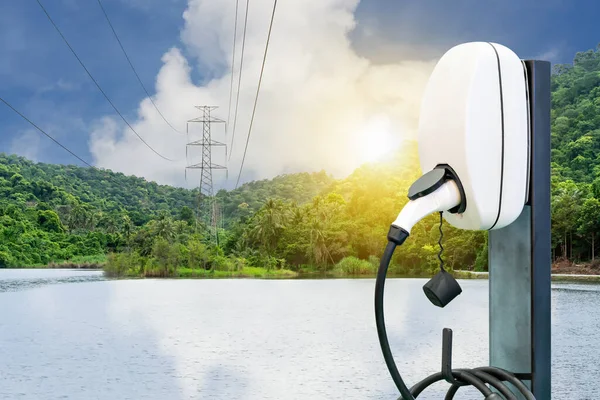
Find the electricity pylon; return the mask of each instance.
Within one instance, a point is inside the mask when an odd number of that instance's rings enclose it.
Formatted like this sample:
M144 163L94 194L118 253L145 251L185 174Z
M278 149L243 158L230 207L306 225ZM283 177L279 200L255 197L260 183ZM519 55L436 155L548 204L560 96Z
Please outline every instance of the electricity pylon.
M224 123L224 120L211 116L211 111L215 110L218 106L196 106L196 108L202 111L203 115L187 121L186 131L188 135L188 142L186 146L186 159L189 146L201 146L201 162L186 166L186 177L187 175L187 169L199 169L201 173L199 185L199 192L197 217L206 219L207 225L211 239L218 245L218 231L220 216L219 208L214 196L213 187L212 170L223 170L227 171L227 167L212 162L212 149L216 146L223 146L225 150L225 159L227 156L227 147L225 143L219 142L212 139L211 130L212 123ZM189 142L189 123L202 123L202 137L198 140Z

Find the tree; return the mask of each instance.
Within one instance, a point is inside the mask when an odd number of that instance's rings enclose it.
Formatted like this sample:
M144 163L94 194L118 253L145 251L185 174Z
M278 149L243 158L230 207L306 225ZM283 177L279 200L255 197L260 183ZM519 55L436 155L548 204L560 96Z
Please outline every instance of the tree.
M581 208L578 220L578 233L585 237L590 238L591 246L591 259L595 260L595 237L598 231L600 231L600 201L595 198L587 198Z
M42 229L48 232L62 233L66 231L62 224L57 214L53 211L49 210L43 211L38 211L38 223Z
M204 269L206 269L207 264L210 259L210 254L207 248L201 243L197 241L193 241L188 244L188 260L187 260L189 268L196 268L201 267Z
M169 267L176 267L173 262L173 252L171 247L169 243L166 239L162 238L158 238L154 243L152 250L152 257L156 260L161 276L169 276Z
M568 238L576 228L576 224L580 214L581 205L585 196L585 194L581 187L572 181L566 181L558 184L552 198L552 229L558 236L563 238L558 241L562 244L562 256L568 259L572 254L572 237ZM571 250L567 247L569 243L570 238Z
M250 237L254 240L258 241L266 251L268 255L272 255L274 250L277 245L278 240L287 221L287 215L286 210L282 202L278 200L269 199L257 213L256 217L253 222L253 226L250 232Z
M155 235L160 237L168 241L172 240L175 235L174 225L172 219L168 217L164 216L161 219L151 221L150 227L152 231Z
M122 220L120 225L122 230L119 232L129 240L130 237L133 230L133 224L130 217L127 215L122 215Z
M195 220L194 212L193 212L192 208L188 207L189 206L185 206L181 208L179 215L179 220L184 221L188 223L188 225L192 226L194 224Z

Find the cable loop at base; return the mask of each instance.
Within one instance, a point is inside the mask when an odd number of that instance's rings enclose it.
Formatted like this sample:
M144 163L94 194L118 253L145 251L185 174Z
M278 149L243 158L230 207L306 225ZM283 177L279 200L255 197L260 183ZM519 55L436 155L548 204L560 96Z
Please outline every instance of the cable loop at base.
M409 389L404 382L398 370L389 345L385 325L383 306L385 281L388 268L396 246L401 245L408 237L410 233L393 225L388 234L388 243L380 262L375 285L375 316L380 345L386 364L394 382L401 393L399 400L416 400L417 396L433 383L447 378L452 384L445 397L448 400L452 400L460 387L468 385L477 388L486 400L516 400L515 396L503 382L509 382L528 400L536 400L531 392L514 374L496 367L483 367L472 369L451 369L451 330L447 329L445 340L443 344L445 351L443 369L445 373L439 372L426 378ZM491 386L501 394L492 391L487 385Z
M485 397L485 399L516 400L515 394L504 382L510 383L524 396L526 400L535 400L535 398L527 386L515 377L514 374L500 368L487 366L471 369L456 369L452 370L452 374L458 383L451 385L446 395L445 400L452 400L460 387L465 386L475 386ZM438 372L429 376L413 386L410 390L412 396L415 399L426 389L433 384L445 379L442 372ZM474 378L485 385L490 385L501 394L492 393L482 389L481 385L472 385L473 379ZM467 380L463 378L469 375L473 376ZM398 400L406 400L402 395Z

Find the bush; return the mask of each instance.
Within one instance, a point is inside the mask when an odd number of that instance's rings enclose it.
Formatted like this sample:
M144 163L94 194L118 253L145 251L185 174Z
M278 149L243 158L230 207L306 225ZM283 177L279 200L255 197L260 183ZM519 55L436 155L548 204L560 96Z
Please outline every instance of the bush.
M187 261L187 266L192 269L197 268L201 268L206 269L208 263L210 258L210 254L207 249L203 244L198 241L193 241L188 244Z
M380 262L380 258L376 257L378 256L370 255L368 258L368 262L371 263L375 270L378 269Z
M245 258L241 257L233 257L232 259L232 263L234 271L239 272L237 271L242 271L245 267L247 263L247 261Z
M4 251L0 251L0 268L6 268L12 266L12 258L9 252Z
M211 263L212 269L219 271L230 271L234 269L234 263L229 258L219 255L215 255Z
M593 270L600 270L600 259L596 259L590 263L590 268Z
M372 262L364 260L358 258L353 256L349 256L344 258L337 263L335 267L334 271L338 273L342 273L348 275L364 275L371 274L375 273L376 269Z
M275 269L280 263L277 259L271 256L256 252L248 257L248 263L250 267L255 267L264 268L268 271Z
M125 259L124 254L120 254L110 253L107 257L107 261L103 269L105 276L110 277L119 277L125 275L128 268L128 264L123 260Z
M141 262L141 258L137 253L133 252L129 253L110 253L107 257L106 263L103 268L105 276L110 277L120 277L128 275L133 275L139 273Z

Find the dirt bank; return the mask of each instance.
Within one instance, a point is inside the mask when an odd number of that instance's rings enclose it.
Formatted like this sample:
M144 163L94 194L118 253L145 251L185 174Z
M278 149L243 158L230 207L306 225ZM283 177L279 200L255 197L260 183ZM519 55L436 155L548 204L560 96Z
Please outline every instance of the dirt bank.
M552 274L566 274L589 275L600 275L600 260L596 260L591 263L584 263L580 264L571 262L572 261L561 259L563 260L557 260L552 266Z
M104 265L103 263L88 263L86 262L82 263L66 262L61 263L50 263L43 268L58 269L102 269Z

